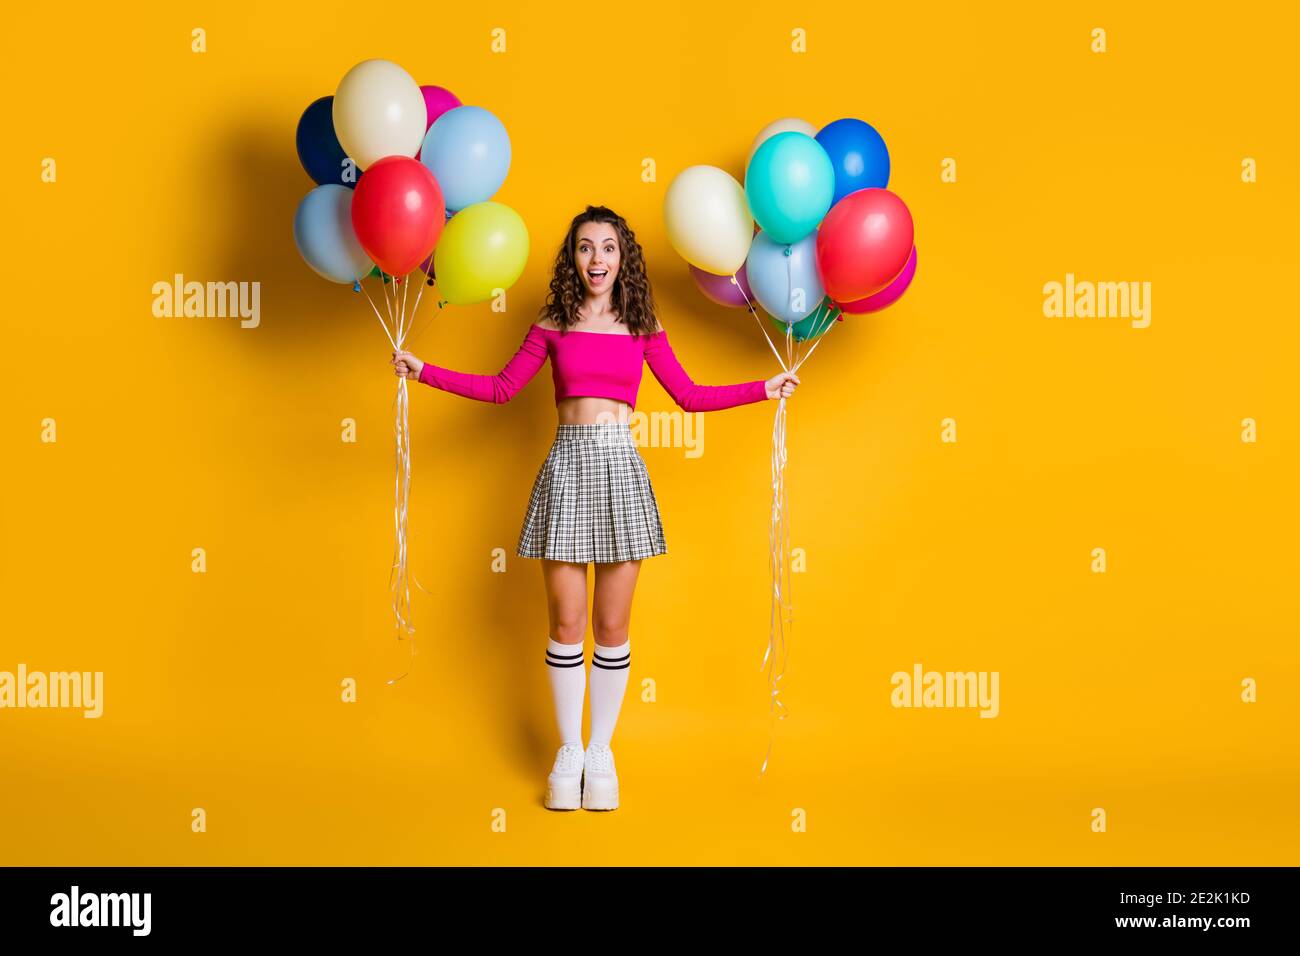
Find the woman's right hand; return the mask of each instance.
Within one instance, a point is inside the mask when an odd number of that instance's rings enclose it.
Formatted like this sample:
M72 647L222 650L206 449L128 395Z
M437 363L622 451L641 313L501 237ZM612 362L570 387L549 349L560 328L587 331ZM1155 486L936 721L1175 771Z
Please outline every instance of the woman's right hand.
M800 381L799 377L793 372L782 372L766 381L765 386L768 400L783 399L791 397Z
M424 362L408 351L397 351L393 353L392 362L395 366L395 373L398 377L402 377L412 380L419 380Z

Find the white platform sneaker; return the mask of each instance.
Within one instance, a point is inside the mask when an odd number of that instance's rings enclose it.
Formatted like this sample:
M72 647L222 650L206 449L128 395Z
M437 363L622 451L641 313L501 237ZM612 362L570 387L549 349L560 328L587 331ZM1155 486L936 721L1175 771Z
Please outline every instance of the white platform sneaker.
M584 767L584 750L580 745L564 744L558 750L552 771L548 777L545 804L546 808L560 810L577 810L581 804L581 784Z
M582 792L582 808L589 810L613 810L619 807L619 791L613 753L607 744L592 743L586 748L584 762L584 780Z

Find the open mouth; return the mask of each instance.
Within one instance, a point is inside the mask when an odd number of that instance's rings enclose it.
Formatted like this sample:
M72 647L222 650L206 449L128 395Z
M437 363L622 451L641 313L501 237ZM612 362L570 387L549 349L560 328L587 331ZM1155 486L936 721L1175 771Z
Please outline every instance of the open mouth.
M594 283L599 283L605 279L607 275L607 270L589 270L588 273L589 279Z

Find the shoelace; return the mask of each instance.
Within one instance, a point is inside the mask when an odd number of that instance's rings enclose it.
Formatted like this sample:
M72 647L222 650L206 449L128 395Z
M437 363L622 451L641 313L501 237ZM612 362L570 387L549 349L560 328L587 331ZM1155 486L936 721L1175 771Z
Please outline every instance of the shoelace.
M558 752L553 770L555 772L570 774L582 772L584 764L584 753L581 748L571 745L563 745Z
M608 747L590 746L586 753L587 768L597 773L606 773L613 771L613 763L612 752Z

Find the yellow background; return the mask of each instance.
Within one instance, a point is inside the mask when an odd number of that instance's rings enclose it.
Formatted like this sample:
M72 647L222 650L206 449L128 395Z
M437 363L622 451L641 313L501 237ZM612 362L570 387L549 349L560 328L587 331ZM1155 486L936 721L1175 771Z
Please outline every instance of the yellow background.
M2 864L834 863L839 864L1295 864L1297 847L1296 414L1294 27L1271 3L1225 18L1216 7L1028 4L991 13L969 5L616 4L612 6L385 4L152 4L140 9L14 7L3 40L7 149L1 670L104 670L106 712L0 710ZM547 618L538 563L512 557L528 490L555 426L549 367L504 408L413 386L412 565L417 575L415 673L386 689L407 662L388 605L393 469L391 350L361 297L310 272L291 241L294 208L312 185L294 153L297 118L357 60L383 57L498 114L511 134L514 161L500 194L529 224L533 249L506 316L453 306L413 344L418 355L465 371L496 372L533 321L564 226L589 201L625 214L644 245L665 325L693 379L712 385L770 376L778 369L752 318L705 302L666 241L660 203L673 174L691 163L722 165L738 177L753 134L775 117L862 117L882 131L893 158L891 186L914 212L921 264L915 286L894 309L836 326L806 366L789 414L790 524L808 567L794 582L796 617L772 768L758 776L769 728L760 662L768 631L768 459L774 402L707 414L705 456L643 448L665 518L669 555L645 562L632 615L632 678L614 741L624 806L612 814L546 812L540 798L557 742L543 658ZM889 676L913 666L1001 673L1001 714L891 708ZM196 281L260 281L262 326L243 330L235 319L153 318L151 286L179 272ZM1078 279L1152 282L1152 324L1044 318L1042 285ZM647 369L639 410L673 408ZM1092 548L1107 548L1109 573L1090 572ZM1107 29L1109 52L1091 53L1091 28ZM359 702L340 703L343 678L357 678ZM358 444L339 441L344 417L359 422ZM190 52L191 28L207 30L208 53ZM40 182L42 158L57 159L58 183ZM794 27L807 29L808 53L789 52ZM1245 677L1259 681L1259 703L1240 702ZM1241 182L1242 158L1258 160L1258 183ZM207 549L208 573L191 573L193 547ZM1245 417L1259 422L1258 444L1239 440ZM508 52L490 52L492 28L506 28ZM43 418L57 420L58 443L39 441ZM940 182L942 158L957 160L958 182ZM510 554L507 573L491 573L493 547ZM207 810L207 833L191 833L192 808ZM1108 832L1091 832L1092 808L1108 811ZM643 158L657 161L658 182L641 182ZM949 416L960 440L939 442Z

